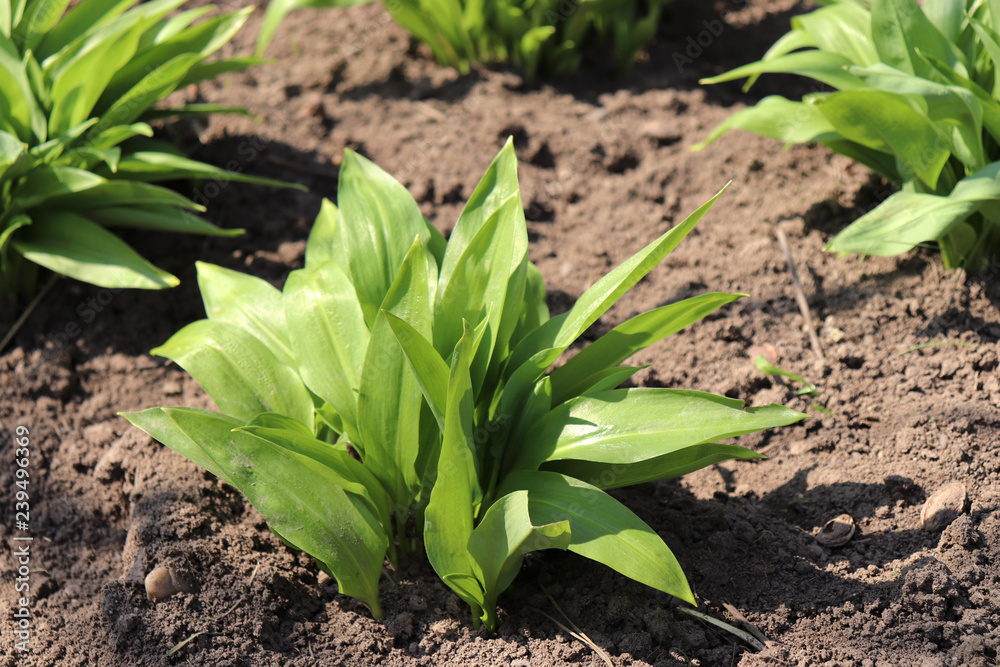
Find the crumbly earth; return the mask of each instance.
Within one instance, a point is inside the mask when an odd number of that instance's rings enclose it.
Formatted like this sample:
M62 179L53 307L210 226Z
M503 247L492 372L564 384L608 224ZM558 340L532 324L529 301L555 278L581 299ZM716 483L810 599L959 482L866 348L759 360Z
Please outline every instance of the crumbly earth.
M611 78L597 59L576 75L531 89L501 67L475 68L467 76L439 66L375 5L290 15L268 53L277 61L185 92L187 99L246 106L256 118L224 117L167 128L197 157L222 167L304 183L310 194L223 182L204 183L197 192L213 222L248 230L238 239L127 235L128 241L183 280L181 287L160 293L113 292L61 279L0 358L0 508L0 665L460 665L496 667L604 664L598 654L551 620L574 623L618 665L807 665L994 666L1000 646L1000 379L997 374L1000 294L996 268L977 275L943 271L938 257L924 250L893 258L838 258L821 251L830 236L892 191L866 170L817 146L791 147L737 132L699 153L688 150L732 111L769 93L802 94L807 82L767 76L746 96L736 84L701 88L697 79L757 58L805 7L788 0L701 3L677 0L647 56L624 79ZM382 580L385 619L375 621L360 603L341 596L308 556L285 549L241 495L130 426L116 412L161 405L211 406L190 377L147 352L183 325L203 316L192 265L198 259L260 275L277 285L302 262L305 239L322 197L334 197L343 147L361 151L402 181L444 233L506 136L515 137L533 258L547 279L551 309L561 312L595 280L733 181L696 232L588 332L590 339L638 312L713 289L750 295L640 355L639 385L704 389L759 404L783 402L813 417L793 427L741 439L769 459L715 466L676 480L614 492L666 539L684 567L704 613L767 638L763 651L681 612L674 600L576 556L553 552L532 554L515 584L501 599L503 626L496 638L472 630L467 611L419 559ZM27 654L14 649L12 614L16 610L13 433L18 424L30 428L32 636ZM940 533L921 529L921 506L932 493L956 480L967 487L969 506ZM826 356L819 363L810 347L777 235L786 232ZM762 375L751 362L752 347L773 345L782 366L815 382L819 397L797 397L797 386ZM147 600L142 579L159 564L171 568L188 589L156 604ZM813 538L825 522L846 512L857 524L855 535L842 547L823 547ZM251 50L260 10L230 51Z

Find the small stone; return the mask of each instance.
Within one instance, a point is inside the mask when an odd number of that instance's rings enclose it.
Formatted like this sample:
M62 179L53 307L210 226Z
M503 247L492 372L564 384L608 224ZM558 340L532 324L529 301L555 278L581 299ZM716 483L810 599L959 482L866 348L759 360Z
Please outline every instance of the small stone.
M855 533L856 527L855 522L851 516L846 514L842 514L827 522L817 534L815 538L818 543L827 547L840 547L847 543Z
M762 355L766 361L772 365L777 365L781 359L781 354L777 347L769 343L751 345L748 351L748 354L752 360Z
M940 532L965 511L968 505L968 498L965 485L959 482L955 482L944 486L928 498L921 511L921 520L922 528L930 532Z
M179 592L186 590L183 581L170 569L163 566L159 566L151 571L145 578L145 588L149 599L156 602L166 599Z

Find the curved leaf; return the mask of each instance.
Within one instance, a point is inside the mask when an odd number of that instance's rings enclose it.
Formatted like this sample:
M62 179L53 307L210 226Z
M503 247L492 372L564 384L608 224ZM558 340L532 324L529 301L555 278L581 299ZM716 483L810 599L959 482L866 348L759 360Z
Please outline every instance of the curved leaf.
M50 211L33 214L33 224L21 229L12 239L15 249L28 259L57 273L103 287L116 288L162 289L176 286L179 282L177 278L149 263L115 235L84 217L68 211Z
M581 460L605 463L636 463L681 450L687 446L715 441L799 421L806 416L779 405L745 409L743 401L695 391L647 388L643 389L622 389L593 393L562 404L536 423L525 436L516 468L535 469L540 463L561 460Z
M266 281L246 274L203 262L196 262L198 284L208 319L226 322L238 326L253 335L268 347L280 361L294 368L298 365L290 344L285 318L284 305L281 293Z
M151 351L155 355L167 357L188 371L225 414L248 422L261 413L273 412L291 417L311 428L313 423L313 404L308 392L294 369L278 360L265 344L240 327L223 321L199 320L186 326L172 336L167 342Z
M605 565L630 578L694 604L695 600L681 568L675 557L660 537L630 510L600 489L579 480L552 472L520 471L506 477L499 491L502 495L523 489L528 492L529 510L533 524L540 525L569 521L571 537L569 550Z
M335 576L340 592L360 599L369 606L376 617L383 615L378 600L378 584L388 543L377 516L362 497L349 493L339 484L342 478L325 465L292 449L277 446L261 438L234 430L244 426L239 420L206 411L181 408L154 408L121 415L158 440L235 487L255 506L282 539L314 556Z
M468 541L468 551L478 569L477 575L485 592L483 621L490 632L497 630L496 598L513 583L526 553L546 549L567 549L571 541L571 530L569 520L564 520L544 525L533 525L529 512L529 495L527 491L515 491L500 498L488 509L479 525L473 530Z
M709 293L664 306L641 314L622 323L578 353L550 375L553 389L553 404L557 405L588 390L596 380L590 380L595 373L617 365L637 352L702 319L719 308L745 295L739 294Z
M303 379L310 390L330 404L339 415L350 440L360 446L361 441L357 428L357 397L362 369L370 337L354 288L345 272L335 262L328 262L317 267L294 271L289 275L283 293L285 314L291 346Z

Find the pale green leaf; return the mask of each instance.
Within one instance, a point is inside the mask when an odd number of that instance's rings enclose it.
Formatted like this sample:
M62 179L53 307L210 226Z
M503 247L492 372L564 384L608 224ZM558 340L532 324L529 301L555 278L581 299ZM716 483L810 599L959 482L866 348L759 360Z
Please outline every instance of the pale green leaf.
M354 288L345 272L335 262L327 262L317 267L295 271L289 275L283 293L286 320L291 346L305 382L309 389L331 405L340 416L349 439L360 446L360 437L357 430L357 397L362 369L370 337Z
M224 413L247 422L264 412L273 412L293 418L311 428L313 424L313 403L296 370L278 359L265 344L237 325L225 321L199 320L184 327L162 345L152 350L151 354L169 358L187 371L202 387Z
M675 557L660 537L630 510L603 491L582 481L552 472L522 471L507 476L498 493L504 494L519 490L528 491L529 511L533 525L542 525L569 521L571 537L569 550L605 565L630 578L694 604L695 600L681 568Z
M388 541L377 516L363 497L346 492L338 483L342 478L327 466L311 457L246 433L236 431L244 422L211 412L181 408L154 408L124 415L129 421L173 449L237 488L258 510L282 539L312 555L334 575L340 592L360 599L369 606L376 617L383 615L378 600L378 585Z
M468 550L479 570L478 575L484 590L484 622L489 632L495 632L497 628L496 602L498 595L508 588L516 576L527 553L547 549L567 549L571 541L570 521L564 520L544 525L533 525L529 512L529 495L527 491L514 491L499 499L488 509L480 523L472 532L468 541Z
M19 231L12 241L15 249L31 261L60 274L99 286L110 288L162 289L176 286L179 282L176 277L152 265L116 236L81 215L68 211L50 211L33 214L33 224Z
M479 485L473 431L474 410L470 370L472 359L473 329L466 323L465 332L456 349L450 370L443 439L437 464L435 480L425 512L424 541L428 558L435 571L450 587L472 607L475 618L480 617L484 602L483 592L478 582L467 544L473 530L474 513L482 499L482 491Z
M298 365L290 344L285 317L283 298L281 292L264 280L246 274L203 262L196 262L198 284L208 319L230 323L253 335L261 342L282 362L294 368Z
M422 398L418 380L386 319L386 312L404 320L424 337L430 336L433 323L432 295L428 291L428 274L432 265L420 240L415 238L375 319L361 375L357 403L358 428L366 464L380 480L400 507L407 507L419 490L420 482L416 475L416 463L420 442L419 424Z
M737 294L711 293L687 299L640 314L619 325L574 356L564 365L552 372L553 404L557 405L588 390L595 383L591 379L594 374L617 365L637 352L701 319L723 306L745 295Z
M779 405L747 409L742 401L694 391L653 388L623 389L592 393L560 405L539 421L525 436L515 468L534 469L545 461L582 460L604 463L635 463L678 451L688 446L710 442L797 422L806 416Z

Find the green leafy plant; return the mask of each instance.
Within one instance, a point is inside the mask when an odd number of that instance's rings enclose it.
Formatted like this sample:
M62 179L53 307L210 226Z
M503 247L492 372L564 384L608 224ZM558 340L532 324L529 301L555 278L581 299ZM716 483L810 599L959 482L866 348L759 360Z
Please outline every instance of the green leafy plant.
M418 39L429 46L439 62L467 73L471 62L512 61L525 75L529 83L539 76L556 76L576 70L580 65L585 48L614 49L617 70L624 71L631 66L639 49L655 35L662 8L669 0L500 0L493 2L466 0L390 0L385 4L396 21ZM356 5L371 0L270 0L258 40L258 54L263 52L283 18L292 10L303 7L342 7Z
M244 23L251 9L204 18L211 5L170 15L184 0L154 0L135 6L138 0L82 0L68 9L69 0L0 0L0 175L0 280L7 295L33 293L38 265L80 280L106 287L162 288L174 286L178 279L146 261L107 228L118 227L218 235L240 234L242 230L222 230L192 215L204 207L152 182L179 179L220 178L278 185L284 184L228 171L185 158L168 145L153 139L149 120L170 115L230 110L213 105L194 105L168 110L151 108L176 89L259 62L254 56L204 62L229 40Z
M548 369L618 298L662 260L708 210L715 198L590 287L568 312L549 318L541 274L527 258L528 242L512 144L508 141L473 193L447 242L424 218L406 189L369 161L347 150L340 174L337 206L325 201L307 243L305 267L290 274L281 292L259 279L204 263L197 267L207 318L187 325L152 353L173 359L199 382L222 412L163 406L123 415L135 425L243 492L287 543L310 554L337 579L341 592L362 599L379 617L378 584L382 565L423 545L435 572L472 608L475 623L497 628L496 596L511 584L526 552L550 548L567 549L610 566L622 574L693 603L694 598L675 558L657 533L603 490L681 475L722 460L762 458L752 450L717 441L800 420L804 415L778 405L745 409L743 402L700 392L660 388L614 389L640 369L619 364L638 351L744 295L709 293L645 312L615 327L554 370Z
M871 5L851 0L832 0L814 12L793 18L791 31L778 40L759 61L702 81L709 84L747 77L747 88L763 73L789 73L809 77L837 91L808 93L801 103L772 95L726 119L699 147L709 144L731 128L740 128L790 143L818 142L865 165L902 188L841 232L830 242L828 249L841 253L896 255L928 242L938 243L946 266L978 269L1000 254L1000 146L1000 3L993 1L911 0L872 0Z

